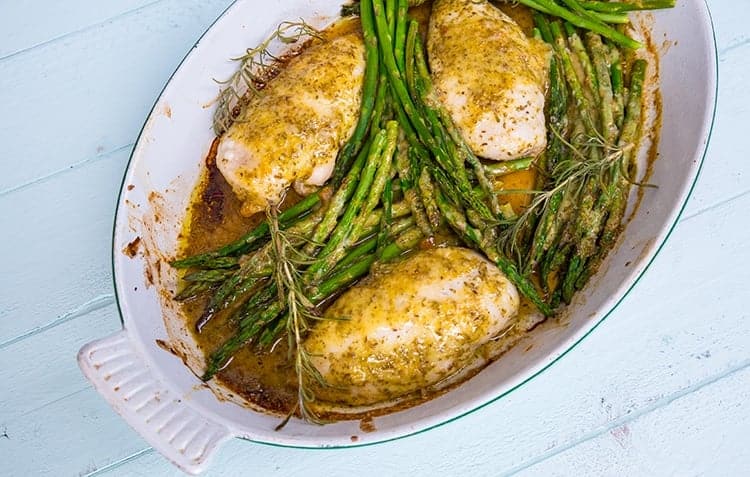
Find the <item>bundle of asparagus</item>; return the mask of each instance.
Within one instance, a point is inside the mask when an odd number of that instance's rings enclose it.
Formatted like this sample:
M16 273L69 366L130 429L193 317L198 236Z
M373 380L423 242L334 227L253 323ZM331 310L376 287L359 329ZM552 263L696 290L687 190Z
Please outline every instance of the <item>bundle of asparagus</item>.
M562 0L562 6L557 0L516 0L521 4L541 13L560 18L579 28L590 31L610 40L615 44L632 49L641 48L641 44L621 31L621 29L614 28L610 25L625 25L629 23L628 12L635 11L669 8L674 7L676 0L634 0L620 2L616 1L580 0Z

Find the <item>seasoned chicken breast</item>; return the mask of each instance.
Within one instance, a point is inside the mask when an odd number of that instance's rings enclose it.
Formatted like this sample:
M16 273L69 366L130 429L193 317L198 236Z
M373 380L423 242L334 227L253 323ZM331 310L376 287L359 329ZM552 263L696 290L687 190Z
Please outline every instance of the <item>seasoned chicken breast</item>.
M338 151L352 133L358 117L365 64L363 40L358 32L351 32L312 45L290 61L259 95L251 100L239 117L220 140L216 162L219 169L243 204L242 215L251 215L281 201L285 190L296 181L298 191L304 192L305 186L322 185L331 175Z
M413 392L427 389L459 372L477 359L482 346L503 332L511 323L519 308L519 296L515 287L496 266L474 252L463 248L449 247L422 251L353 287L328 308L324 315L330 320L320 321L311 332L305 344L314 364L329 385L315 392L319 400L350 406L364 406L393 400Z
M551 51L543 42L526 37L520 27L509 17L485 0L435 0L431 14L427 42L429 62L438 99L444 104L473 152L479 156L496 160L504 160L535 155L543 151L546 145L546 134L544 110L546 81Z

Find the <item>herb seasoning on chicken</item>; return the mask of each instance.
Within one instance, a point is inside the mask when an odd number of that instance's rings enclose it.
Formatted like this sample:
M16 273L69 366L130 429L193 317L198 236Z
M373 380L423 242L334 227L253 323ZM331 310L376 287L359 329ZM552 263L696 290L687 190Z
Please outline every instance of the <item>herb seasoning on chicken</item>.
M364 48L360 33L351 32L329 40L317 42L292 59L261 93L251 100L242 113L221 139L216 160L217 166L242 202L242 213L247 216L263 211L270 204L279 204L287 188L294 183L299 192L307 192L311 187L323 185L331 175L339 148L351 134L357 122L364 70Z
M456 247L445 247L420 252L392 266L386 271L376 273L341 296L326 310L325 317L312 331L305 345L328 386L317 391L318 399L355 406L370 405L396 399L410 393L433 386L471 365L483 345L503 332L515 320L519 305L519 295L514 285L491 263L473 251Z
M427 46L434 83L439 98L451 114L452 118L475 154L488 159L503 160L536 155L544 150L546 143L546 133L544 107L550 48L541 41L527 37L513 20L487 1L435 0L431 16Z

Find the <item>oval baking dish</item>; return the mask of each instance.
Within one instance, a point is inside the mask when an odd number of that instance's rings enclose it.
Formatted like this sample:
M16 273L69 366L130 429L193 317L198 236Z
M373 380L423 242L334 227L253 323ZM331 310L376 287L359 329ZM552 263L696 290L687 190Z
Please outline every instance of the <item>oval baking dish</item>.
M658 187L642 189L641 203L629 221L618 244L586 288L577 294L564 315L537 326L517 345L471 379L443 395L415 407L374 418L371 432L362 433L359 421L341 421L318 427L293 418L281 432L274 431L279 418L238 405L229 390L209 389L183 362L201 360L176 306L163 296L173 293L177 273L167 263L175 254L186 208L214 136L211 126L218 88L214 78L229 78L237 65L228 59L240 55L248 46L257 44L281 21L303 17L317 27L326 25L339 15L341 0L287 0L259 10L251 0L239 0L224 12L187 55L162 92L144 126L131 157L121 187L113 234L113 272L123 331L84 346L77 357L82 371L112 407L158 451L188 473L201 473L217 446L232 437L285 446L316 448L358 446L394 439L427 430L462 416L504 396L540 373L570 350L610 314L638 280L668 238L697 179L711 132L716 99L717 59L709 10L702 0L678 0L676 8L647 14L653 39L665 42L659 52L659 74L663 116L657 155L648 181Z

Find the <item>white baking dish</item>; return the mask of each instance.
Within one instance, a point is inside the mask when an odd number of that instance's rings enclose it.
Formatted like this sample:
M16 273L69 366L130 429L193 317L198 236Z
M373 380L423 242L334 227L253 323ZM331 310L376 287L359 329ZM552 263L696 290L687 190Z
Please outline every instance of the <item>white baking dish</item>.
M155 448L182 469L193 474L202 471L218 445L232 437L296 447L342 447L375 443L420 432L457 418L507 394L542 371L566 353L608 316L633 286L665 242L687 200L699 172L711 130L716 97L717 61L709 10L702 0L679 0L675 9L653 13L653 39L659 43L663 116L659 156L649 181L659 187L644 190L643 202L628 225L621 242L585 291L579 294L563 321L552 320L537 328L516 347L463 385L429 402L407 410L374 419L374 432L363 433L357 421L341 422L320 427L294 420L280 432L273 431L279 418L252 411L229 400L220 400L175 356L158 343L177 349L194 366L200 367L201 360L169 301L159 297L174 290L176 274L164 260L173 256L183 214L213 136L210 126L218 86L214 80L228 77L236 66L229 60L267 36L281 21L303 17L319 27L337 16L341 0L276 0L259 9L253 0L239 0L226 11L192 49L162 92L143 128L124 177L113 233L113 268L123 330L114 335L85 345L78 357L83 372L115 410Z

